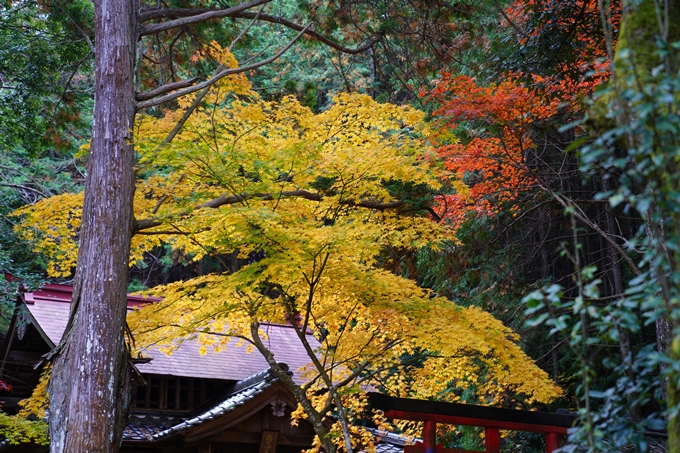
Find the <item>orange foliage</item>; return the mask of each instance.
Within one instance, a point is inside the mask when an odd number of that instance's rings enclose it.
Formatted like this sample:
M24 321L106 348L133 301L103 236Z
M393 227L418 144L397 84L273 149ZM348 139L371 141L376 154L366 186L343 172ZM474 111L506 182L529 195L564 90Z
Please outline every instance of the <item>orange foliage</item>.
M504 11L514 25L528 32L519 38L519 44L524 47L533 40L538 40L542 34L557 41L551 49L556 55L555 61L556 65L551 74L538 74L519 72L509 74L513 78L530 82L533 88L547 97L557 98L566 103L575 111L583 110L585 106L583 100L594 93L597 87L608 80L611 74L602 26L600 9L597 0L576 0L562 3L549 0L516 0ZM616 45L616 31L619 25L621 16L620 2L616 0L609 3L609 8L607 12L612 30L612 46ZM551 10L555 11L551 14L546 14Z
M456 194L439 196L439 214L452 221L455 229L469 212L492 216L503 210L516 214L521 204L520 196L535 187L536 182L526 160L536 146L534 140L536 128L556 114L558 106L580 115L586 110L584 99L592 95L596 88L609 78L610 70L597 0L575 0L568 2L557 2L550 0L515 0L505 11L508 22L517 33L520 46L535 52L535 67L544 73L528 73L518 69L506 74L506 80L496 85L481 86L469 77L444 74L436 88L427 94L427 99L440 106L433 114L438 119L442 138L438 153L450 175ZM621 14L619 1L613 0L605 15L610 17L613 35L617 30ZM463 122L466 139L461 143L448 143L445 138Z
M442 80L428 97L442 106L433 113L439 118L440 130L444 138L444 131L455 129L463 121L469 122L475 128L470 131L471 137L467 143L442 144L437 151L451 177L466 184L463 190L458 189L456 194L440 196L438 214L451 220L456 227L469 211L492 216L501 209L519 210L516 198L534 185L533 177L525 162L526 152L535 146L532 137L532 126L535 122L547 119L556 113L557 103L544 102L542 97L512 80L482 88L468 77L444 74Z

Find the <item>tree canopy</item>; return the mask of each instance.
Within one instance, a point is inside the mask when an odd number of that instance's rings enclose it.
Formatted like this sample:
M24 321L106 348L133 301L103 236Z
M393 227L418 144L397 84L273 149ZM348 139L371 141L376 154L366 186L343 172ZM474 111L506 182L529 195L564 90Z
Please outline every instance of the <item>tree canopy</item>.
M428 141L430 130L423 113L408 107L377 103L366 95L340 94L326 111L316 114L291 96L278 102L260 100L243 77L233 76L218 84L170 144L162 144L181 112L170 111L162 118L142 117L135 129L139 163L135 206L138 234L133 240L132 257L137 260L164 241L197 265L208 256L218 263L213 271L190 280L153 288L164 300L134 313L130 322L138 345L162 345L170 351L185 338L199 336L206 350L227 347L230 341L248 341L267 357L268 351L260 324L301 318L300 333L310 329L320 335L322 350L307 349L316 366L307 371L309 384L295 390L298 399L307 399L320 420L331 408L354 407L353 393L362 388L377 387L396 395L457 400L464 391L474 388L479 401L494 403L511 397L528 402L549 402L561 392L516 344L517 335L477 307L461 307L418 287L416 283L383 269L379 264L386 246L412 250L435 246L450 233L446 226L425 217L431 209L433 188L438 187L436 157ZM24 217L20 230L27 238L38 239L45 254L54 260L50 269L56 275L68 275L76 255L78 218L82 196L69 194L48 199L16 212ZM235 269L223 261L235 254L243 264ZM340 399L332 393L346 387Z

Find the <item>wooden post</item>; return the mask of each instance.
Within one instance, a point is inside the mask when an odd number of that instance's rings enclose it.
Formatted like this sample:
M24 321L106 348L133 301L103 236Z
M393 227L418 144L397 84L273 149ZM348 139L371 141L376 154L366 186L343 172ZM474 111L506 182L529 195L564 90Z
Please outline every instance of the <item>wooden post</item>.
M498 428L492 427L485 427L485 433L486 453L500 453L500 433Z
M551 453L559 447L558 444L558 434L553 432L551 433L547 433L546 436L546 441L547 453Z
M424 421L423 441L424 449L425 453L436 453L436 422L432 421Z

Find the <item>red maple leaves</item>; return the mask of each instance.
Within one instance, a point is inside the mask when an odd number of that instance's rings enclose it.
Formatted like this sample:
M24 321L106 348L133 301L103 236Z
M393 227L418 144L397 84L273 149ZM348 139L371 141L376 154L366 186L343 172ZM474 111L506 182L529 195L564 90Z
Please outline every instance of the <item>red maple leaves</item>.
M531 136L534 124L555 115L558 103L548 101L518 83L513 81L482 87L469 77L444 74L437 86L428 96L429 100L437 103L440 107L434 112L443 139L449 131L457 129L464 121L467 139L462 142L442 144L437 151L451 177L466 184L457 186L457 193L440 197L439 214L450 219L456 227L470 211L492 216L502 209L519 210L515 202L520 193L530 189L534 184L534 179L525 161L528 150L535 146Z
M601 12L595 0L575 0L571 2L553 2L549 0L516 0L505 12L505 17L517 32L519 44L540 53L541 49L553 49L557 54L543 59L542 73L526 73L518 69L506 74L504 82L482 86L470 77L444 73L435 89L421 95L438 107L433 113L440 130L438 153L443 162L456 193L441 196L438 214L450 220L455 228L470 213L492 216L503 210L516 214L521 204L521 196L536 186L535 175L531 169L538 133L548 123L554 130L561 124L553 119L559 108L581 116L587 107L583 100L592 95L596 87L608 79L610 74L605 41L605 34L614 34L620 20L620 2L614 0L603 14L608 20L608 30L602 34ZM457 142L450 140L452 130L461 139Z
M13 387L9 384L3 380L0 380L0 392L9 392L11 391Z

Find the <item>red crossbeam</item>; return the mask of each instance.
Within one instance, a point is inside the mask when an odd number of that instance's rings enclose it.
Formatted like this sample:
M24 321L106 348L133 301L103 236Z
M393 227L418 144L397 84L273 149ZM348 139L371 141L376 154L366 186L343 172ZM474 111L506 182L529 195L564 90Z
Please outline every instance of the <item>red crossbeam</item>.
M517 422L493 420L440 414L433 414L395 410L387 410L383 413L387 418L420 421L426 421L457 425L484 427L508 430L524 431L542 433L551 433L567 435L568 427L534 424Z
M483 453L483 452L472 450L459 449L438 447L436 450L436 453ZM404 453L423 453L425 450L422 445L418 445L414 446L404 446Z

